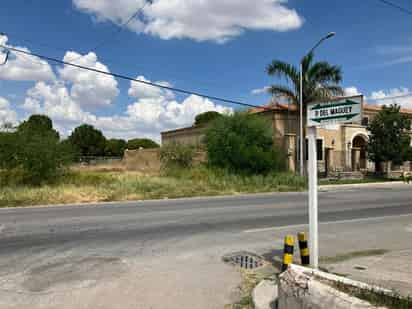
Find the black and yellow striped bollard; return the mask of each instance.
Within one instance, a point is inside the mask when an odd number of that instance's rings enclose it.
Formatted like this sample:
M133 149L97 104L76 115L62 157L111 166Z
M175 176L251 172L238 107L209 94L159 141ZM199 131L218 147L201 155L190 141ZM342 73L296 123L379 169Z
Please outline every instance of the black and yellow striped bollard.
M282 267L282 271L286 271L289 265L293 263L294 245L294 237L290 235L285 236L284 250L283 263Z
M309 266L310 262L310 255L308 245L308 241L306 233L302 233L304 232L298 234L299 245L301 258L301 262L303 266Z

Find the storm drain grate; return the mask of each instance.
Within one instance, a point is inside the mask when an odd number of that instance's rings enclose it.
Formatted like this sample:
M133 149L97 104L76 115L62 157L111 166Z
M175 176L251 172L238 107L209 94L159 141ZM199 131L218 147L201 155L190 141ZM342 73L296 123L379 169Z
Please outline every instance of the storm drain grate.
M263 257L257 255L249 252L237 252L235 253L229 254L224 256L223 259L224 262L235 266L238 266L244 269L254 269L263 266L263 261L264 261Z

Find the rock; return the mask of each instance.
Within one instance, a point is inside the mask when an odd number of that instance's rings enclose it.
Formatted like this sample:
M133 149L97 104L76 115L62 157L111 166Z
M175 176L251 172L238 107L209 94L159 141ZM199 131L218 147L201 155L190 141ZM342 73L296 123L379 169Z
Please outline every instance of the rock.
M254 305L256 309L273 309L278 307L276 305L278 296L278 287L275 281L263 280L257 285L253 291L252 296Z

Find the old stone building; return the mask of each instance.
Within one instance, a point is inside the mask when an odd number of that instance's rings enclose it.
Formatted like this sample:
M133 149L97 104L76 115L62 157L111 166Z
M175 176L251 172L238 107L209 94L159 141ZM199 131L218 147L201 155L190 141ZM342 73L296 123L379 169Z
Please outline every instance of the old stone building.
M321 174L326 175L334 175L347 172L356 173L364 173L375 170L374 163L367 160L366 147L369 139L368 132L366 128L368 124L376 115L381 110L381 106L371 105L364 103L362 107L363 112L362 119L362 123L356 123L340 125L330 125L317 129L318 168ZM298 111L295 105L288 105L277 103L272 103L265 107L252 109L249 112L265 118L271 123L275 145L283 150L287 155L287 163L289 170L295 171L297 167L298 139L299 118ZM195 126L161 133L163 145L173 142L195 145L201 145L207 126L199 127ZM412 119L412 110L406 109L401 109L401 112Z

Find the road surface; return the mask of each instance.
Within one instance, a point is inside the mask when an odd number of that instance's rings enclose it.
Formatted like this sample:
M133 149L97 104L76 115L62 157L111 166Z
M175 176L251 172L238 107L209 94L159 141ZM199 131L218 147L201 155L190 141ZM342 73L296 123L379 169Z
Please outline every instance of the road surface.
M236 299L240 277L236 269L221 262L222 255L242 250L247 250L261 254L273 251L279 253L282 246L282 239L286 234L306 230L307 214L307 197L305 193L277 193L243 196L120 203L101 205L6 209L0 209L0 308L162 308L220 308ZM412 249L412 187L404 185L386 185L321 192L319 202L321 226L321 255L329 256L350 251L380 248L391 250Z

